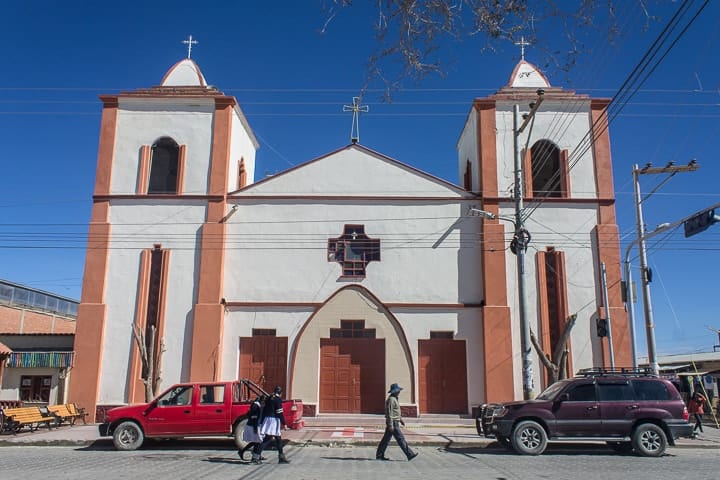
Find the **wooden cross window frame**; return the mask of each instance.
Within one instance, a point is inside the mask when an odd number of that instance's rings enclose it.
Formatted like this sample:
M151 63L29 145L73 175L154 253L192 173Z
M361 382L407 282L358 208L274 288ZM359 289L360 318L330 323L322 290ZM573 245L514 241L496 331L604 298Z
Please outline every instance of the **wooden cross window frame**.
M338 263L342 266L342 277L363 278L366 276L366 268L368 263L372 261L380 261L380 240L370 238L365 234L363 225L351 225L344 225L344 230L342 235L328 240L328 261L334 261Z

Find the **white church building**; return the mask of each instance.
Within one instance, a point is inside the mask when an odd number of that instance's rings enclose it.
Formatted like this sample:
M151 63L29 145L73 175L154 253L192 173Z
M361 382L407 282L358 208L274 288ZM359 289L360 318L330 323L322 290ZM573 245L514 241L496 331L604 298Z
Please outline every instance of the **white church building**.
M568 345L568 370L608 364L607 339L596 337L595 320L605 315L599 265L606 263L616 365L630 365L630 339L620 291L619 239L616 225L609 132L597 127L588 149L575 148L594 126L602 125L607 101L552 87L540 71L522 59L506 85L493 95L469 101L469 112L458 142L458 184L449 183L376 151L355 142L273 176L257 180L254 170L258 142L236 99L208 85L195 62L186 58L170 68L159 86L104 96L96 179L81 302L78 314L69 398L91 412L144 400L142 359L134 331L146 333L145 346L153 348L159 365L160 389L181 381L252 379L269 389L282 384L287 397L303 400L305 416L329 413L381 413L389 383L405 386L401 401L405 414L447 413L466 414L477 404L523 397L516 258L508 247L515 231L512 223L470 215L479 209L501 216L514 216L513 106L535 100L538 87L546 90L532 130L520 134L525 188L526 226L533 236L525 259L527 317L544 350L550 352L568 315L578 314ZM533 351L533 374L536 392L546 384L544 371Z

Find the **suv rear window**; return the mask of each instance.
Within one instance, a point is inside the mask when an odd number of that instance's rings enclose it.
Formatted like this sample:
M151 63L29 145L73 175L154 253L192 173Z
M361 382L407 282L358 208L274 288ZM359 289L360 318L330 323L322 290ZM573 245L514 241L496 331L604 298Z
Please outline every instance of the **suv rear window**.
M642 401L666 401L671 399L667 386L663 381L651 381L633 380L632 383L634 388L636 399Z
M634 394L633 387L628 383L598 383L600 401L617 401L634 400Z

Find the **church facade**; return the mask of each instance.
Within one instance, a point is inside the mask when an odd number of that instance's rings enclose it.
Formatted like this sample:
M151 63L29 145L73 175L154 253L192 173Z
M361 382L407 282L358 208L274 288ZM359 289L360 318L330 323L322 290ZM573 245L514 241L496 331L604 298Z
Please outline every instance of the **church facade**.
M381 413L387 385L400 382L407 394L402 397L405 414L446 413L466 414L476 404L523 397L516 258L508 247L515 229L502 218L513 216L513 104L527 105L543 87L545 99L529 138L521 134L525 200L532 240L526 254L527 316L543 350L550 353L569 314L579 315L567 345L567 370L608 364L606 340L595 336L595 319L605 316L600 273L601 262L607 266L616 365L630 365L630 340L620 292L619 240L615 212L608 130L600 126L606 102L550 86L539 70L522 60L507 85L490 97L474 100L458 143L458 184L453 184L355 143L263 180L255 181L255 154L259 145L236 99L208 86L198 66L188 58L171 67L159 86L104 97L97 172L82 293L75 339L75 364L70 381L70 398L91 411L145 400L145 381L162 389L176 382L249 378L270 389L281 384L289 397L303 400L306 416L327 413ZM547 380L534 352L534 382L538 392ZM589 130L592 140L587 150L574 148ZM473 216L480 209L502 219Z

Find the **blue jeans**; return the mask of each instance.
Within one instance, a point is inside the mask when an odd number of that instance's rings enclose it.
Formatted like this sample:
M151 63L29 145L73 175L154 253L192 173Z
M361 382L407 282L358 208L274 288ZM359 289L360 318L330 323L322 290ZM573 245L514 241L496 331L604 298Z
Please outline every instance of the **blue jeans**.
M401 430L400 429L400 425L398 421L392 421L393 429L386 427L384 434L376 452L376 458L381 458L383 457L392 437L394 437L399 446L408 459L410 458L413 452L411 451Z

